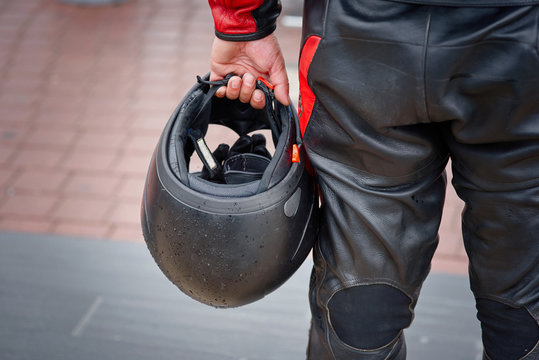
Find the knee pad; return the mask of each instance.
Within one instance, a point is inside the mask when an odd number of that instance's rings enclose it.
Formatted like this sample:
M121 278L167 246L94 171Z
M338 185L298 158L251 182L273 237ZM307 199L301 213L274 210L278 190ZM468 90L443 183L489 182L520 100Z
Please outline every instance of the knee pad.
M532 350L539 340L539 327L536 321L524 307L514 308L502 303L496 301L484 299L476 299L476 305L478 312L477 318L481 321L483 343L487 354L493 360L506 360L519 359L524 356Z
M364 285L343 289L334 294L328 304L331 325L336 334L344 343L355 348L368 350L376 349L388 344L400 334L401 330L409 326L412 320L411 299L401 291L388 285Z

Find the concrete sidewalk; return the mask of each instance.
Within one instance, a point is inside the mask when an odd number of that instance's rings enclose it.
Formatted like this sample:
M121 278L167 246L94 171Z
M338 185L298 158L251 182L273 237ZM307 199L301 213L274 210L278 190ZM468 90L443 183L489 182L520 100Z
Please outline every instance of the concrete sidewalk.
M139 208L145 174L150 157L159 135L171 112L186 91L195 82L195 75L207 73L209 66L208 57L213 37L213 23L206 1L172 0L132 0L118 6L98 7L69 6L53 0L0 0L0 229L29 232L82 236L142 242L139 220ZM441 229L441 242L433 264L434 271L465 273L467 265L460 234L459 217L462 205L450 188ZM301 32L286 15L298 12L297 6L285 9L284 20L278 31L290 73L293 99L297 98L297 73L295 69ZM214 148L220 139L214 139Z
M310 316L307 294L311 264L308 260L285 285L258 302L235 309L215 309L193 301L174 287L160 272L143 244L112 242L48 235L0 232L0 358L7 360L75 359L80 360L110 359L149 360L304 360ZM431 274L424 285L412 326L406 332L409 360L480 360L482 350L479 327L467 278L461 275Z

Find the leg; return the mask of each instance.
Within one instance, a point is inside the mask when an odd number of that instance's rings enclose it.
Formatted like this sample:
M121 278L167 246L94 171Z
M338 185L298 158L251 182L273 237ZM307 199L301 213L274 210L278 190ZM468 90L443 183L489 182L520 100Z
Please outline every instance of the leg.
M538 339L539 291L539 146L539 55L537 47L537 31L538 7L514 7L497 9L455 9L451 11L435 11L432 16L429 57L431 66L428 70L433 87L429 93L431 116L438 121L445 121L447 128L447 139L453 162L453 184L466 205L463 215L463 235L470 262L470 279L482 328L486 360L539 359ZM476 26L464 34L447 29L471 29L470 23ZM495 26L480 26L476 24L497 24Z
M539 232L539 184L533 185L531 177L537 182L536 172L539 167L539 146L537 141L533 149L523 144L519 147L523 152L534 151L536 162L535 166L521 168L522 181L508 184L500 183L492 185L499 188L495 191L485 189L472 182L465 169L461 169L462 159L455 165L455 185L459 194L467 204L463 216L463 233L466 247L470 260L470 277L473 291L476 297L476 304L483 331L483 340L486 352L492 360L511 359L523 359L526 354L530 354L526 359L537 359L539 355L537 347L539 338L538 311L539 268L538 263L539 246L537 239ZM496 174L493 168L493 172L483 173L485 182L496 181ZM513 156L507 154L497 158L504 161ZM465 151L466 158L471 160L470 151ZM495 159L488 162L494 166L498 165ZM515 166L521 165L516 161Z
M445 178L442 174L447 160L447 152L437 126L426 122L423 96L414 96L422 87L422 61L425 31L403 34L403 29L414 29L410 22L427 28L428 8L381 1L334 1L327 8L313 3L313 12L306 14L307 34L311 35L324 26L319 38L308 37L300 63L302 83L302 125L305 130L304 140L319 181L323 197L323 218L314 256L315 265L310 294L313 322L308 355L309 360L405 359L406 350L402 330L410 325L421 285L428 272L432 256L435 249L445 190ZM370 33L378 26L383 26L383 33ZM401 95L412 92L411 98ZM360 20L369 17L368 23Z

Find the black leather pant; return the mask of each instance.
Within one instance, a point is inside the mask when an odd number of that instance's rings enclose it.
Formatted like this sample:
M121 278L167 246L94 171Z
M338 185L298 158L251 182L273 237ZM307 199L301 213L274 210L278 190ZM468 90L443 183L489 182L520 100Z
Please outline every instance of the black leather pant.
M485 359L539 359L539 266L539 80L538 7L462 8L421 6L378 0L306 0L304 19L304 45L300 59L301 119L305 144L318 180L323 199L323 217L315 252L310 297L313 319L308 355L309 360L406 359L406 350L402 332L412 321L414 307L438 242L437 234L443 206L446 183L444 168L451 157L453 168L453 185L466 204L462 223L465 246L470 261L469 274L483 331Z

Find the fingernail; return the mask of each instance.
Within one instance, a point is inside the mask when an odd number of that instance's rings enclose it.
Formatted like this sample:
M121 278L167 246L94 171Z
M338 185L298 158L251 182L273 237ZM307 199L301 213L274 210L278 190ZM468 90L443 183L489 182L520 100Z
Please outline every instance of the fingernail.
M253 96L254 101L259 102L263 101L262 100L262 95L259 93L254 93Z
M230 88L236 89L240 88L238 87L240 86L238 81L233 81L228 84L232 87Z
M225 95L226 89L223 87L222 87L218 89L216 93L216 95L221 97Z
M250 75L245 75L243 80L246 85L250 86L254 84L254 77Z

